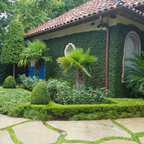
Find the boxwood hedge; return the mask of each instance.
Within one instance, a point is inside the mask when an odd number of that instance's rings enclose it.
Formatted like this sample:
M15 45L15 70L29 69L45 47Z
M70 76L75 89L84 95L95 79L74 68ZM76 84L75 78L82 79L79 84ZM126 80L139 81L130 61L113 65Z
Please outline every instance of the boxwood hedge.
M20 105L20 106L23 110L23 112L24 116L28 118L28 114L31 110L36 112L39 113L43 113L48 115L52 117L52 119L69 119L73 116L82 113L86 114L90 114L94 113L98 115L104 114L103 115L102 117L96 116L98 117L94 119L105 119L103 118L111 119L115 118L138 117L143 117L144 115L144 100L142 99L129 99L123 98L125 99L116 98L118 99L111 98L107 99L111 101L111 104L103 104L85 105L60 105L53 102L49 102L51 103L48 105L32 105L29 103ZM27 115L24 114L27 113Z

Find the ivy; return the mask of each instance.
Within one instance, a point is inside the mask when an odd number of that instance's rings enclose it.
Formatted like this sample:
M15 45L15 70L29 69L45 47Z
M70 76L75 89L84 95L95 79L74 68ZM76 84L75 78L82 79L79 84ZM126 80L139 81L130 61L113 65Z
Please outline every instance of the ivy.
M55 77L67 80L71 77L75 77L75 74L69 75L62 75L62 73L56 61L57 58L60 57L64 56L64 50L66 45L71 42L72 43L77 47L79 48L83 48L85 52L89 47L91 50L90 54L95 56L98 57L98 61L92 65L90 69L92 77L90 78L86 76L85 77L85 81L86 85L90 86L99 87L104 87L105 85L105 55L106 35L106 31L101 30L103 31L95 31L79 33L65 36L44 41L48 44L47 45L51 50L52 51L48 54L53 57L53 62L51 63L47 63L45 64L46 70L46 80L50 77ZM109 78L109 85L110 89L115 97L129 97L129 93L130 93L126 88L125 84L122 84L121 80L122 70L122 61L124 44L126 36L130 31L136 31L140 37L141 39L142 44L142 48L143 50L144 41L143 32L141 31L137 28L131 25L127 25L119 24L118 25L111 27L110 28L110 47Z

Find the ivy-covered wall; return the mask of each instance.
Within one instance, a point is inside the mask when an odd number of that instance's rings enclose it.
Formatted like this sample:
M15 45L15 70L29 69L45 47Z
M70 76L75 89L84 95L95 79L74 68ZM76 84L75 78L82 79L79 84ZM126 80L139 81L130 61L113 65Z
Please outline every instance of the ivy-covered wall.
M92 66L91 73L92 77L90 78L86 76L85 77L85 83L90 86L99 87L104 87L105 85L105 55L106 35L106 31L101 30L103 31L94 31L75 34L49 40L45 41L47 43L47 47L51 49L50 50L46 55L51 55L53 59L53 62L45 64L45 76L47 80L49 77L67 79L72 76L66 76L62 75L61 70L58 65L56 61L57 58L60 57L64 56L64 52L65 46L69 43L73 43L76 47L81 48L82 48L86 51L89 47L91 49L90 54L94 55L98 57L98 61ZM109 78L109 86L115 97L127 97L129 96L124 84L121 83L122 66L122 62L124 43L127 33L131 31L136 31L139 35L141 37L142 45L143 47L143 42L144 42L142 34L141 30L140 32L136 27L130 25L126 26L126 25L119 24L116 26L114 26L110 28L110 57Z
M136 31L139 36L141 41L141 49L144 50L144 32L139 30L139 29L132 25L124 25L120 24L115 27L111 28L114 30L111 30L111 40L110 45L111 43L110 50L110 68L109 81L110 89L112 90L116 97L129 97L130 93L126 88L125 85L127 84L122 84L121 80L122 72L122 64L123 54L125 39L128 33L132 31Z

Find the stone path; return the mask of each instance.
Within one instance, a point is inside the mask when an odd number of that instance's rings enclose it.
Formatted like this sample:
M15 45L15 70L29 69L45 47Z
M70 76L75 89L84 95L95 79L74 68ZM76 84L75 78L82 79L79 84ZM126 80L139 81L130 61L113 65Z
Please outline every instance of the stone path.
M125 119L111 120L105 120L85 121L50 121L46 122L27 120L29 119L18 118L14 118L3 115L0 115L0 144L144 144L144 118Z

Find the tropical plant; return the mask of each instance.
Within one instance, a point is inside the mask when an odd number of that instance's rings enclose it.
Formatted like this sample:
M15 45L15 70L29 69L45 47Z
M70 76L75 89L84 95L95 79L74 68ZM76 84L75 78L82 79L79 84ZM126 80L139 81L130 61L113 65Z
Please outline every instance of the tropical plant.
M63 57L59 57L57 60L57 61L60 65L60 67L64 70L63 73L69 72L74 70L75 72L76 70L76 85L77 89L80 89L84 83L84 73L88 75L90 78L90 75L88 71L87 71L85 67L88 66L90 66L90 64L97 61L97 58L95 56L91 56L89 55L90 49L87 50L85 54L82 48L79 49L76 49L71 51L68 55L69 56Z
M17 64L18 63L20 59L20 55L25 46L24 37L24 30L22 24L17 20L15 20L11 22L7 30L9 31L6 34L6 35L3 47L2 46L1 57L1 63L6 64L13 64L13 77L15 77L15 64Z
M50 49L46 48L46 44L44 42L40 41L36 41L32 43L30 42L28 42L28 47L24 49L20 56L20 60L18 64L18 66L26 66L29 62L34 61L35 63L35 74L37 77L38 73L38 68L39 70L38 65L38 61L41 59L47 61L51 61L51 57L46 57L42 55L44 55L44 51L48 50Z
M138 94L144 94L144 53L143 51L140 57L138 54L133 55L136 57L132 58L128 58L127 60L132 62L131 66L129 67L128 68L128 72L126 74L126 78L128 85L127 83L127 87L131 89L133 91L131 92L137 95Z

